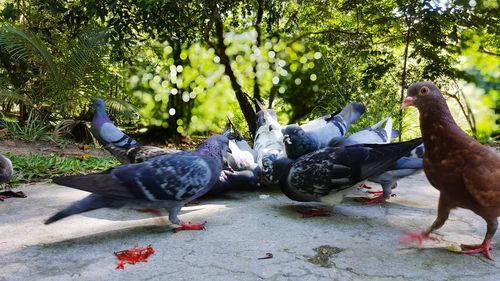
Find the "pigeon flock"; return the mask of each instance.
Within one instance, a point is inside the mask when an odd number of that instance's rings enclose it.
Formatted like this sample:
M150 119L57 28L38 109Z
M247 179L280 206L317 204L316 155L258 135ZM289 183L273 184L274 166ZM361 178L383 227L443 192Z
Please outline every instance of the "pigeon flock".
M381 203L390 198L398 180L423 170L429 181L440 193L437 218L429 228L420 233L407 233L404 241L421 243L424 239L430 239L430 233L442 226L447 219L451 209L458 207L469 209L483 218L487 224L487 231L483 243L479 245L462 245L462 253L469 254L483 253L486 258L491 259L491 240L497 229L497 218L500 214L500 156L480 144L460 129L451 115L445 101L438 88L430 82L420 82L409 86L408 95L400 107L414 106L419 110L422 137L408 141L391 143L401 133L393 128L392 118L388 117L371 126L347 136L350 126L365 113L366 109L362 103L348 103L340 112L326 115L301 125L297 124L281 125L274 110L263 107L257 100L259 109L256 121L257 129L252 147L245 139L229 118L221 134L208 137L196 150L186 151L142 145L115 126L107 114L104 101L97 98L93 104L95 113L91 126L92 133L105 149L120 161L121 165L100 173L58 177L53 180L57 184L90 192L88 196L51 216L44 223L49 224L69 216L101 208L136 208L163 209L168 212L171 223L179 225L178 230L204 230L204 224L183 222L178 217L181 208L187 203L204 195L245 188L258 188L275 185L291 200L302 202L320 202L329 208L334 207L357 188L369 188L367 182L380 184L382 191L368 191L372 196L362 198L363 203ZM0 153L0 182L7 182L12 175L12 163ZM324 215L321 210L315 215Z

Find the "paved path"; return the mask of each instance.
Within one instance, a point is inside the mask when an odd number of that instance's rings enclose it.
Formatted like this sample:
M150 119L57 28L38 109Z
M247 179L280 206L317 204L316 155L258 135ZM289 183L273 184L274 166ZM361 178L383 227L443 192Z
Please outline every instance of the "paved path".
M0 280L186 280L358 280L438 280L473 281L500 280L500 233L495 237L493 254L497 261L489 261L480 256L459 255L445 249L453 243L480 243L486 227L481 218L466 210L454 210L446 225L436 234L440 241L425 244L424 249L402 246L396 243L404 230L416 231L428 227L435 217L438 194L421 174L400 182L396 196L384 205L361 205L349 199L336 207L331 217L302 219L298 211L314 204L295 204L277 191L246 192L203 200L201 205L184 208L180 219L195 222L207 220L206 231L198 231L174 233L171 226L163 220L129 210L99 210L65 219L49 226L42 225L45 219L71 202L83 197L86 193L50 184L39 184L19 187L29 196L25 199L9 199L0 203ZM112 253L116 251L151 244L157 252L149 258L149 262L126 266L124 270L115 270L116 260ZM258 260L270 251L274 258Z

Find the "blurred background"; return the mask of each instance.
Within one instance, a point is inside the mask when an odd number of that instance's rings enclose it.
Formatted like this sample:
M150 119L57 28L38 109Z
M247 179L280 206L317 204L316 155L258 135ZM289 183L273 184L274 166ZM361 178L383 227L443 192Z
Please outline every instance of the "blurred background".
M402 139L418 136L418 112L414 109L401 112L399 108L406 87L416 81L427 80L436 83L448 99L454 115L463 129L484 143L499 141L500 88L499 23L500 8L497 0L443 1L386 0L380 1L354 0L275 1L271 0L236 1L185 0L181 1L157 0L66 0L0 0L0 93L1 125L8 137L26 140L47 140L58 142L69 137L75 142L92 142L88 129L93 112L91 105L95 97L102 97L114 122L137 138L157 142L177 137L204 136L212 132L221 132L228 115L250 139L255 129L255 100L275 109L282 124L301 122L339 110L350 101L362 101L367 107L367 113L353 126L354 130L370 125L387 116L395 117L395 128L402 130Z

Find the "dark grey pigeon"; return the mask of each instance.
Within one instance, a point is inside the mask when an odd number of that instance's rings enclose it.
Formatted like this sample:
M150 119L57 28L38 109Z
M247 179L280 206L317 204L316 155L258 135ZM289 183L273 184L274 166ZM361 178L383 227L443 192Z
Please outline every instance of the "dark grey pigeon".
M359 200L365 203L378 203L385 202L386 199L390 198L393 189L397 187L397 181L405 177L415 174L423 169L423 144L412 150L407 156L403 157L381 174L370 178L367 180L373 182L380 184L382 187L382 192L374 191L368 191L376 196L362 197ZM328 146L335 147L344 147L349 145L373 143L387 143L391 140L387 136L392 131L392 135L391 138L396 138L400 132L392 129L392 123L390 117L389 117L372 126L364 129L347 137L338 137L333 139ZM377 128L387 119L387 122L385 128ZM362 184L363 187L370 188L364 184ZM420 157L416 154L419 153Z
M140 145L137 141L125 134L119 129L117 128L109 117L106 110L104 101L100 98L96 98L93 103L93 107L95 111L91 125L91 130L94 136L104 147L106 149L112 153L117 152L112 150L114 148L118 148L123 150L127 150ZM126 163L127 159L120 159L121 155L113 155L116 157L123 163Z
M362 181L381 173L403 156L422 143L422 138L406 142L389 144L362 144L338 148L326 147L303 156L296 160L281 160L275 162L275 169L281 171L280 187L284 194L293 200L304 202L311 201L319 201L331 207L341 202L344 196L352 191Z
M287 157L291 159L296 159L301 156L327 146L330 141L335 137L344 136L352 123L359 119L361 115L365 112L365 106L361 103L349 103L338 115L331 114L318 118L300 126L296 124L292 124L282 129L283 135L283 141L285 145L286 153Z
M13 173L13 169L12 162L8 158L1 154L0 155L0 184L9 182L12 177Z
M228 138L220 135L215 135L207 139L196 151L184 151L155 157L142 163L121 165L112 169L109 173L59 177L54 179L55 183L90 192L93 193L83 199L72 204L48 219L45 223L49 224L68 216L100 208L138 207L143 208L164 208L168 211L170 221L181 226L179 229L183 230L203 228L203 224L190 224L182 222L177 217L180 210L185 204L201 196L209 191L217 181L221 173L223 165L223 155L228 148Z

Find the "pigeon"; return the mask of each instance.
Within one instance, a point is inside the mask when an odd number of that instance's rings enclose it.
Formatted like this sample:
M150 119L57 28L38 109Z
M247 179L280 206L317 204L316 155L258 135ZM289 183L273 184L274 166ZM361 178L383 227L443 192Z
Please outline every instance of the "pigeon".
M104 148L113 153L113 148L125 149L129 149L137 146L141 146L137 141L125 134L119 129L117 128L109 117L106 111L105 104L103 100L98 98L93 101L93 107L95 111L91 125L91 130L93 134L101 144ZM122 160L126 162L126 159L121 159L122 155L115 155L123 164Z
M104 145L104 148L108 151L123 164L140 163L158 156L170 154L179 152L180 150L150 146L144 146L127 135L127 137L133 145L133 146L129 148L112 145L113 144ZM246 187L250 186L253 187L258 187L259 185L255 178L259 176L257 175L249 176L248 173L239 173L233 172L227 177L223 170L218 181L210 192L212 194L229 190L233 190L241 186ZM231 124L229 118L224 131L224 135L227 137L235 137L231 130ZM96 132L97 139L102 139L102 137ZM227 152L224 156L230 155L231 153ZM228 170L230 167L224 167L224 170ZM108 170L103 173L107 173L111 170Z
M363 129L349 136L341 136L332 138L328 145L332 147L344 147L350 145L362 143L368 144L371 143L390 143L390 140L395 138L399 136L399 131L392 129L393 122L391 116L383 119L377 123L373 125ZM385 123L384 129L380 127Z
M224 133L229 139L229 146L230 152L225 156L229 166L235 171L241 171L246 170L255 171L258 167L256 160L257 156L257 152L253 149L250 146L245 140L241 134L228 117L228 121ZM230 131L231 126L233 128L233 132Z
M318 118L300 126L296 124L289 125L282 129L284 143L287 157L293 160L298 158L301 156L327 146L334 137L344 136L352 123L359 119L361 115L365 112L365 106L361 103L349 103L338 115L331 114Z
M254 188L260 187L260 179L259 175L249 170L236 171L232 171L228 169L224 169L221 173L219 179L214 186L207 194L209 195L218 194L222 193L229 190L256 189Z
M283 193L292 200L303 202L318 201L332 207L341 202L344 196L351 192L356 187L358 183L381 173L403 156L422 143L422 139L416 139L411 141L389 144L360 144L339 148L327 147L302 156L296 160L285 158L274 161L275 169L281 175L280 186Z
M180 225L179 230L194 230L203 229L204 225L181 222L178 217L179 210L187 203L207 193L217 181L221 173L223 164L223 155L229 146L227 137L220 135L215 135L207 139L196 151L184 151L155 157L141 163L133 164L127 164L116 167L108 173L70 176L61 177L54 179L54 183L90 192L92 193L81 200L74 203L46 220L45 224L52 223L68 216L104 207L111 208L134 207L139 206L143 208L165 208L169 214L169 220L174 224Z
M462 253L467 254L482 254L488 259L492 259L491 252L491 241L497 229L497 218L500 214L500 155L479 143L463 131L454 120L443 96L438 88L432 82L418 82L408 87L407 96L400 107L404 108L411 105L416 107L420 114L420 126L425 146L424 163L424 171L428 180L440 193L436 219L430 227L420 233L407 233L406 237L404 242L416 241L420 243L425 239L430 239L430 233L442 227L447 219L451 209L459 207L471 210L485 220L487 224L487 230L483 242L477 245L461 245Z
M257 129L254 141L254 149L257 153L257 158L256 162L260 169L261 175L261 180L262 184L267 185L277 184L279 180L275 175L273 171L273 162L281 158L286 157L285 147L282 140L283 138L282 129L277 119L277 116L274 110L270 109L265 109L257 100L257 103L260 109L257 113L257 120L256 118Z
M392 189L397 188L397 181L403 178L414 174L423 169L423 144L411 151L408 155L401 158L386 171L379 175L366 179L368 181L380 184L382 187L382 192L376 191L369 191L370 194L374 194L376 196L362 197L359 200L367 204L376 203L382 203L392 195ZM330 141L329 146L334 147L342 147L362 143L389 143L391 139L399 136L399 131L392 129L392 118L388 117L375 124L349 136L336 137ZM361 187L370 189L372 188L362 182ZM384 128L379 127L385 122L386 124Z
M11 160L0 153L0 184L6 183L9 182L13 175L13 168Z
M392 194L392 190L397 187L397 181L401 179L412 175L423 170L423 161L422 157L418 157L404 156L398 160L383 173L377 176L369 178L368 181L380 184L382 187L382 191L369 192L376 195L373 197L365 198L361 198L361 201L365 203L383 203L386 199L390 198ZM414 149L414 151L418 149L423 149L423 144Z

